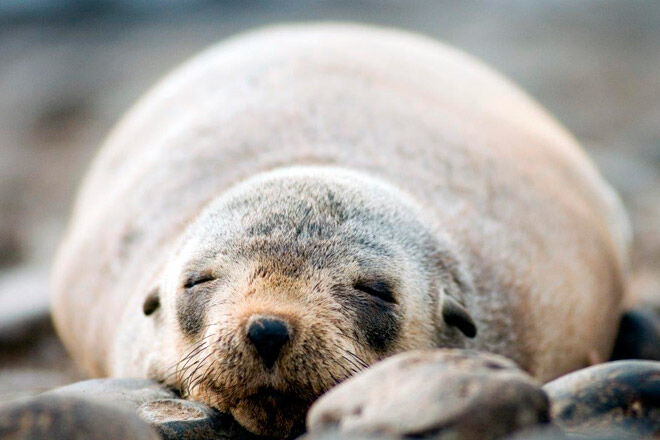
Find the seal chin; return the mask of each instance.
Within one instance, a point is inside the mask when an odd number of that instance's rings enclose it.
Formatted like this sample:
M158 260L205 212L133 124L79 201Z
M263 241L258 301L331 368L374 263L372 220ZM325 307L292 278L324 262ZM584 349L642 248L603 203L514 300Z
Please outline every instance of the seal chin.
M260 389L255 393L238 400L236 405L229 410L238 423L254 434L277 438L295 438L304 432L305 415L312 402L298 397L292 394L284 393L268 386Z

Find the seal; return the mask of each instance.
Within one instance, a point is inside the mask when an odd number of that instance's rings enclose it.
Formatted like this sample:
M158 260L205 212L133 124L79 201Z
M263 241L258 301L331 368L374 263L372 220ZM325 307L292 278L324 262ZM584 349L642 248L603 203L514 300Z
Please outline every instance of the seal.
M150 377L179 390L182 395L230 413L251 432L283 437L297 431L310 404L327 389L377 361L400 351L441 347L480 349L506 356L542 382L606 358L612 348L625 289L629 235L626 217L618 199L574 140L557 122L515 86L468 55L424 37L394 30L343 24L311 24L268 28L237 37L213 47L175 71L139 101L110 134L83 183L53 269L53 315L59 334L75 360L93 376Z

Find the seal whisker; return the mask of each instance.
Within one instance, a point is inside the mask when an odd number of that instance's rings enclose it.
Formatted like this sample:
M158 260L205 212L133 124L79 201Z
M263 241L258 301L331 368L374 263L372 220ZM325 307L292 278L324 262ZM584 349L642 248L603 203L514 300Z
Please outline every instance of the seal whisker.
M182 383L185 373L191 368L192 368L200 362L200 359L191 362L198 354L208 347L208 344L204 341L193 350L184 358L178 362L174 366L175 370L164 377L162 381L169 381L170 378L174 377L176 378L175 382ZM181 365L185 360L185 363L182 367ZM180 385L179 388L183 388Z
M358 365L355 361L351 356L347 356L345 352L342 356L342 360L343 359L351 365L358 371L362 369Z
M179 374L179 377L183 377L188 370L195 367L197 365L198 365L201 360L202 359L196 359L195 361L190 363L178 370Z
M206 337L195 346L194 347L189 353L178 362L179 366L183 361L188 361L196 356L199 352L204 350L208 345L208 339L213 335L209 335ZM185 364L182 366L185 367Z
M198 380L192 382L198 382L196 381L200 380L206 376L209 370L210 369L214 366L214 362L209 362L204 371L201 375L197 373L199 369L196 369L194 375L198 376ZM203 360L204 363L207 360L209 356L213 355L214 353L212 350ZM190 385L192 389L196 384L197 383L192 383Z
M369 364L359 357L358 355L347 349L345 349L345 353L346 353L363 368L368 368Z
M186 364L197 354L202 351L208 346L207 341L212 335L207 335L194 346L192 348L183 358L176 362L165 370L166 374L165 379L166 379L173 375L177 374L181 368L185 368ZM172 369L174 369L174 371L170 373L167 372ZM181 364L185 362L184 366Z
M186 389L189 394L192 389L190 386L192 381L196 380L199 369L200 366L204 364L209 357L215 353L211 350L206 356L197 363L195 368L185 377L182 383L182 387Z
M177 362L173 365L166 369L166 373L162 380L166 380L180 373L181 373L182 369L180 368L181 362L182 362L186 359L182 359L182 360Z

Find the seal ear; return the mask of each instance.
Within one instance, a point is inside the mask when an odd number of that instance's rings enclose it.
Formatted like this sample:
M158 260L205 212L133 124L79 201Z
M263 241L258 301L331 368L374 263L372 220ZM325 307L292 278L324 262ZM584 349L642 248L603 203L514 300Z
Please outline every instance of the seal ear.
M160 306L160 295L159 288L155 286L150 292L145 299L142 309L144 314L148 316L155 312Z
M465 305L464 298L473 298L476 294L469 271L459 257L452 249L460 249L455 245L453 245L447 236L436 242L437 250L434 256L438 271L435 280L435 284L439 296L436 311L436 319L444 321L443 330L446 330L447 326L455 328L469 338L474 338L477 334L477 328L473 319Z
M448 295L444 295L442 307L442 316L446 324L450 326L455 327L459 330L466 336L473 339L477 333L477 328L472 318L466 308L455 299Z

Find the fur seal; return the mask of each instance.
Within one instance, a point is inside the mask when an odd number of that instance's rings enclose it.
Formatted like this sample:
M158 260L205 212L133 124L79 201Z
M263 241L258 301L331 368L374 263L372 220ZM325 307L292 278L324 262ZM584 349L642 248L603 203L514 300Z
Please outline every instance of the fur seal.
M152 377L180 390L183 395L231 413L252 432L282 437L296 429L310 403L328 388L382 358L406 350L449 346L482 349L509 357L542 382L608 357L614 339L625 287L629 234L626 217L617 197L575 141L554 119L512 84L468 55L424 37L400 31L355 25L321 24L273 27L239 36L213 47L175 71L139 101L110 134L84 181L53 270L53 312L58 332L75 359L92 375Z

